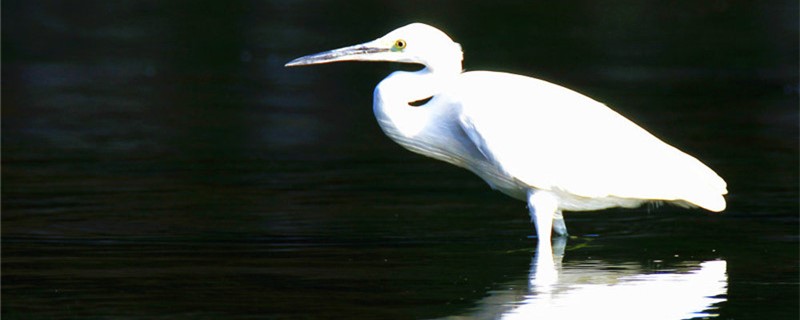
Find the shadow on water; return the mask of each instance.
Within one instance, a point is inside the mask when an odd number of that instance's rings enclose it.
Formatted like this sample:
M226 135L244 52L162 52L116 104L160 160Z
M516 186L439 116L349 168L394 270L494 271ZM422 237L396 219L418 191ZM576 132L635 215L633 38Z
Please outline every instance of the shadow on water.
M74 3L23 1L3 3L2 53L2 316L8 319L85 318L343 318L356 319L509 318L547 311L571 313L618 306L619 301L596 300L625 294L639 306L667 305L685 298L698 318L717 314L724 319L794 319L798 317L798 149L797 2L774 3L719 1L665 5L652 1L598 4L587 0L568 4L515 2L500 5L449 1L409 5L407 1L367 2L206 1L196 2L89 1ZM396 67L385 64L354 64L287 70L282 65L297 56L367 40L416 19L447 30L465 48L465 68L510 71L546 79L598 98L667 141L707 162L729 182L729 208L722 215L667 206L566 214L573 235L549 283L544 286L524 204L492 191L478 178L462 170L406 152L384 137L371 116L372 87ZM611 311L617 316L640 310L632 307Z

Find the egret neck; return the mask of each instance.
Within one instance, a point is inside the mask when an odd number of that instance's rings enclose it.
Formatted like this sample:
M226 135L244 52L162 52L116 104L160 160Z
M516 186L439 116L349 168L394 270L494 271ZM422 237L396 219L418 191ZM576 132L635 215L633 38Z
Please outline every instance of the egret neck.
M374 113L381 127L387 135L393 138L413 138L429 125L433 114L440 114L441 110L435 110L429 102L435 99L451 85L458 81L458 77L462 71L462 64L463 54L459 43L449 42L438 49L439 55L425 59L421 58L415 59L416 63L422 64L424 68L415 72L399 71L394 72L379 83L374 92Z

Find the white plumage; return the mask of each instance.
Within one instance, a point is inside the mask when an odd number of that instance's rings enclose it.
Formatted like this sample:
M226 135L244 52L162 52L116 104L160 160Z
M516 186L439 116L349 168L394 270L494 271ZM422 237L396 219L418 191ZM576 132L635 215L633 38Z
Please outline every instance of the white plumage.
M578 197L598 199L606 198L608 206L628 206L628 199L675 201L682 200L712 211L722 211L725 207L726 183L710 169L694 158L663 142L632 122L600 103L573 91L541 80L511 74L491 72L468 72L461 75L458 95L461 99L461 122L471 139L486 156L510 175L537 189L550 190L571 200L560 208L566 210L595 210L599 204L583 204ZM503 83L502 87L491 86L495 83Z
M485 71L461 72L462 48L439 30L425 24L415 23L391 32L385 36L370 42L298 58L286 65L293 66L352 60L371 61L390 61L421 64L426 68L416 72L395 71L375 88L374 111L379 124L388 136L409 150L469 169L495 188L513 197L527 201L540 239L549 239L551 227L559 234L567 234L561 211L597 210L612 207L634 207L649 201L662 201L720 211L725 210L726 183L715 172L693 157L667 144L601 103L569 89L541 80L513 74ZM431 99L419 107L415 104Z

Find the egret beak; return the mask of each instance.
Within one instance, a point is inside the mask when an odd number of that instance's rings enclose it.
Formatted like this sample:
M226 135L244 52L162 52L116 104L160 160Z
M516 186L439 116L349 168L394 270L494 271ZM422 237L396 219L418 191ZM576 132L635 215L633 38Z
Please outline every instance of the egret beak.
M392 46L382 45L380 40L374 41L332 50L305 56L295 59L284 65L287 67L320 64L344 61L371 61L382 60L383 53L389 53Z

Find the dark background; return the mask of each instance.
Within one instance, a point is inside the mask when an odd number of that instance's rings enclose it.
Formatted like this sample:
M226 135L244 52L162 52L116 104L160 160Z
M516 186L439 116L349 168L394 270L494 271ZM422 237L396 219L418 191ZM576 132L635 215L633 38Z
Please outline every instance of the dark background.
M404 151L383 135L371 115L372 88L391 71L408 67L385 63L351 63L287 69L282 64L299 56L371 40L413 21L425 22L441 28L464 47L466 70L495 70L529 75L572 88L605 103L658 136L712 166L729 183L728 210L721 214L667 207L566 214L575 249L567 253L565 265L591 256L612 264L636 264L649 271L649 260L727 260L729 281L727 301L719 305L722 318L797 319L798 313L798 5L797 1L697 1L395 1L2 1L2 311L4 319L113 317L260 318L432 318L465 313L500 284L526 278L535 241L524 204L493 191L469 172Z

